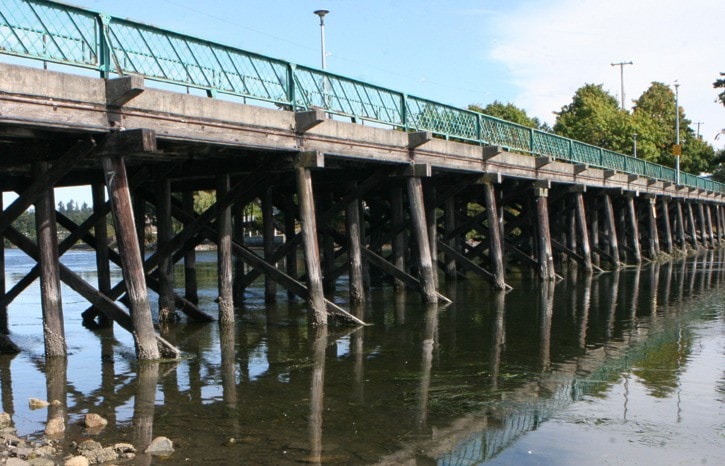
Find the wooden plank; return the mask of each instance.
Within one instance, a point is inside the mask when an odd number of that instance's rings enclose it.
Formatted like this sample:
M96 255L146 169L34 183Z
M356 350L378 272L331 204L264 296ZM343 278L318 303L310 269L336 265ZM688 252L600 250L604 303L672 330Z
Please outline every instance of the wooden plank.
M501 228L500 228L494 188L493 183L484 183L483 187L486 206L486 210L488 226L489 252L489 256L493 267L493 284L495 289L505 289L506 285L505 280L505 272L503 250L501 235Z
M433 275L435 271L433 267L428 238L425 209L421 179L416 177L411 177L407 179L407 186L408 198L411 215L413 234L416 240L417 245L423 298L428 303L435 303L438 301L437 292Z

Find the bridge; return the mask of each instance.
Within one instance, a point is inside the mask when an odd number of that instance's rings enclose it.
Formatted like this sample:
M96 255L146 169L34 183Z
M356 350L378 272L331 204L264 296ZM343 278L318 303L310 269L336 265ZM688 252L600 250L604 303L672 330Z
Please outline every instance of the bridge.
M416 289L427 303L448 301L439 291L439 271L449 281L465 273L481 276L500 289L508 288L507 273L533 269L544 281L557 279L556 267L575 265L590 273L699 248L716 248L725 236L724 184L548 133L342 76L84 9L44 0L0 0L0 109L0 188L19 194L0 214L0 235L36 259L39 265L9 291L0 283L0 314L7 334L7 305L38 276L41 282L46 355L65 355L60 281L90 301L83 318L89 326L117 324L135 334L138 358L178 357L178 350L156 333L147 290L159 293L159 321L171 318L178 308L192 320L234 323L234 307L254 280L264 275L266 301L278 300L278 286L308 302L310 325L325 325L329 318L362 325L354 310L365 298L368 285L387 277L397 289ZM197 307L194 249L205 240L218 245L219 311L216 317ZM53 187L91 185L94 215L79 225L55 211ZM79 240L96 250L99 282L92 285L57 259ZM261 253L245 241L244 209L255 202L261 206L263 229ZM143 260L146 205L154 206L157 219L157 248ZM27 238L13 226L14 219L35 204L37 240ZM193 210L193 195L199 191L216 191L216 203L201 214ZM172 265L184 260L185 295L173 292ZM346 275L349 289L344 307L330 300L340 277ZM124 281L111 287L108 269L111 262L121 265ZM105 220L110 213L114 220L113 249ZM284 232L284 244L274 244L276 230ZM57 225L70 234L59 243ZM125 293L129 312L116 302ZM297 261L298 249L303 252L304 268ZM184 227L174 230L172 218Z

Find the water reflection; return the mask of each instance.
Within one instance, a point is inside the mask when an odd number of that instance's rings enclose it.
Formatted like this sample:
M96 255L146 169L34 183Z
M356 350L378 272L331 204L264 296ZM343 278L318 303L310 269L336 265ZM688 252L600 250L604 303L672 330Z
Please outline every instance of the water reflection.
M630 268L600 275L578 274L572 269L563 282L542 284L522 276L510 293L491 292L486 284L464 279L456 283L454 304L444 309L423 305L415 295L375 289L366 304L351 310L376 325L355 329L310 329L298 323L299 304L264 305L261 284L252 286L236 325L172 324L163 333L187 355L177 366L132 363L132 342L121 332L98 331L92 339L74 322L67 326L74 351L69 363L83 357L90 369L77 372L55 362L24 367L25 354L0 360L3 409L19 422L21 436L34 433L51 418L63 418L67 426L65 441L76 441L86 435L77 427L79 416L97 406L109 420L109 427L93 436L104 444L131 439L141 452L156 434L168 436L181 446L172 461L269 464L310 463L474 463L488 460L516 448L517 442L581 400L614 398L617 412L608 416L624 422L635 418L645 397L666 403L674 397L687 399L688 373L700 346L690 324L724 297L721 251L658 266ZM36 379L43 376L49 400L58 399L62 404L39 419L13 400L26 400L32 392L25 380ZM140 464L154 464L156 459L141 454ZM677 408L687 414L691 406L684 402ZM209 299L200 287L200 300ZM33 340L19 338L27 347ZM11 325L19 316L11 314Z

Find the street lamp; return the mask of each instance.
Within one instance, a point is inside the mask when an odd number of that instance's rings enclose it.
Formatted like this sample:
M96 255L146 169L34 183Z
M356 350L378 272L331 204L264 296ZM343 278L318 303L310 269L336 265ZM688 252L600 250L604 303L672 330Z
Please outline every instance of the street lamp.
M327 69L326 68L326 60L325 37L324 18L329 12L329 10L322 9L313 11L315 15L319 16L320 20L321 47L321 65L323 70Z
M674 151L676 158L676 184L680 186L680 157L681 153L679 129L679 84L676 80L674 85L675 89L675 111L676 115L675 124L675 130L676 134L675 141L675 147Z

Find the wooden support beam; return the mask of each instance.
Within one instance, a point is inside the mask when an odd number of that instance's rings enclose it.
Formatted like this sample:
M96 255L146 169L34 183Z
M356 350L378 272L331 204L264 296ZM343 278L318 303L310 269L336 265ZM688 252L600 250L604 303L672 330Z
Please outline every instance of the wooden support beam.
M314 150L312 151L302 151L297 154L295 162L295 168L304 168L308 169L319 168L324 168L325 164L325 159L324 154L319 151Z
M678 245L683 251L687 249L686 235L686 231L683 211L682 206L682 201L678 199L675 200L676 214L676 226L675 230L676 238Z
M365 301L364 285L363 281L362 242L360 227L360 209L359 200L356 199L347 204L345 216L348 250L349 284L349 298L351 303L361 304ZM354 182L350 187L352 191L356 191L357 188Z
M394 183L390 190L390 206L392 227L395 233L392 239L391 247L392 251L392 260L395 267L406 272L405 255L406 243L404 229L404 225L403 192L401 186L396 183ZM404 291L405 284L399 278L393 277L393 287L397 291Z
M447 238L447 246L455 250L457 243L457 239L453 236L453 232L456 228L456 200L454 196L451 196L446 199L444 206L444 224L445 238ZM446 280L450 280L455 281L457 277L457 271L455 258L450 254L445 254L445 272Z
M634 259L636 263L641 263L642 259L640 243L639 226L639 221L635 204L634 196L627 196L627 203L628 215L627 219L629 223L630 233L630 247L634 255Z
M141 360L159 360L160 355L154 332L152 318L144 276L143 265L138 239L134 230L135 222L134 220L126 168L122 158L103 157L102 161L106 183L111 204L117 238L118 249L121 255L123 264L122 271L130 300L137 357Z
M171 195L170 182L168 178L165 174L161 174L155 181L155 188L157 223L157 249L162 247L172 236L171 207ZM158 322L170 322L174 320L175 312L175 308L173 278L173 264L170 257L167 256L161 259L158 269L158 281L159 285L158 298Z
M315 214L314 197L310 169L305 167L297 167L296 174L297 191L299 202L301 230L303 241L303 246L308 282L308 310L309 324L314 327L327 325L327 317L321 271L319 248L317 241L317 222Z
M606 234L609 245L609 254L612 260L612 264L615 268L615 269L620 267L620 260L619 243L617 233L613 207L611 197L608 193L603 196L604 203L605 223Z
M460 253L441 240L438 240L438 244L440 248L444 253L454 257L460 267L473 273L481 277L490 282L495 289L508 290L513 288L505 282L501 283L494 274L474 262L464 255Z
M548 190L543 188L539 188L535 190L538 234L537 233L539 272L540 278L544 280L555 280L555 275L549 222L548 205Z
M286 197L285 200L284 211L285 233L285 238L288 239L293 238L297 234L296 229L296 207L291 197ZM298 276L297 251L293 249L286 255L285 262L286 272L288 276L296 279ZM291 299L295 296L292 292L288 291L288 299Z
M686 203L687 208L689 229L692 245L696 250L699 246L699 241L697 235L697 231L694 214L692 207L692 203Z
M674 250L673 241L670 218L669 211L669 199L665 196L660 196L660 203L662 215L662 221L661 223L664 236L664 248L666 253L671 254Z
M647 200L647 211L649 235L649 242L648 247L650 259L654 259L660 254L659 237L657 225L656 198L650 196Z
M402 167L397 170L397 175L403 177L422 177L427 178L432 176L432 168L430 164L418 164L412 163Z
M336 286L335 279L335 243L333 237L326 233L328 225L321 223L317 233L320 233L319 240L321 242L322 256L322 265L323 289L326 294L334 294ZM320 211L324 211L328 210L330 206L334 204L333 192L325 192L317 195L317 207Z
M593 270L592 264L591 249L588 231L584 201L583 192L577 192L574 194L575 200L575 208L576 224L579 238L580 248L583 258L583 264L586 272L592 272Z
M198 294L197 279L196 256L196 252L194 247L188 247L184 255L184 288L185 292L184 296L186 300L196 305L199 301ZM184 210L190 213L194 212L194 191L182 191L182 205ZM189 226L185 222L184 227Z
M35 216L36 234L38 245L37 261L40 268L40 283L44 342L46 358L67 356L67 347L65 338L62 300L60 282L57 224L55 218L55 203L52 185L48 185L45 192L38 197L35 206ZM33 167L33 179L42 180L49 169L48 162L34 162Z
M434 272L430 251L430 247L428 239L424 200L421 179L418 177L410 177L407 181L407 185L408 197L412 223L413 235L416 240L420 271L423 299L428 303L437 303L438 300L435 285Z
M711 212L710 205L706 204L704 207L708 234L710 241L711 247L714 248L716 247L715 233L714 232Z
M272 186L267 186L264 191L261 201L262 218L263 226L263 253L265 260L275 266L277 265L270 261L275 249L274 241L275 231L274 221L273 190ZM277 301L277 288L276 283L269 275L265 275L264 298L266 303L273 303Z
M487 183L483 185L486 208L488 228L489 248L489 257L493 266L493 282L494 288L500 290L505 289L506 285L505 280L505 272L503 250L503 246L499 221L495 190L493 184Z
M423 186L424 190L424 199L426 210L426 227L430 249L430 253L433 267L433 273L434 287L437 291L439 287L438 268L438 253L437 242L438 234L437 227L436 196L436 188L431 179L427 181Z
M100 183L96 183L91 186L92 192L93 211L99 215L99 219L95 222L94 227L96 267L98 278L98 292L106 294L111 290L111 281L109 257L108 236L107 218L106 214L110 211L110 204L107 205L105 199L105 186ZM105 314L99 312L99 326L103 328L112 327L112 320L108 318Z
M697 202L697 211L699 227L700 227L701 241L703 247L707 248L708 244L708 236L703 204L702 202Z
M219 305L219 322L225 324L231 324L235 322L233 292L232 255L232 233L231 210L231 203L228 205L217 205L217 230L218 234L217 245L217 258ZM230 192L231 186L231 179L229 173L221 171L217 175L217 180L216 199L222 199Z

